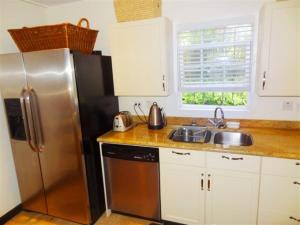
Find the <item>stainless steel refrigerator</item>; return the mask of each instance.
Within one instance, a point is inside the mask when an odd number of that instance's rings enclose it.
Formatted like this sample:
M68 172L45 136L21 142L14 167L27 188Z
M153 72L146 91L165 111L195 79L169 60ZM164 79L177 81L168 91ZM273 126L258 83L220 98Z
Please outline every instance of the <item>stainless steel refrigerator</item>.
M23 207L25 209L42 213L84 224L94 223L105 210L104 196L99 147L96 141L98 136L111 129L114 114L118 111L118 99L114 95L111 64L110 57L103 56L98 52L88 55L77 52L71 52L68 48L35 52L8 54L0 55L0 90L4 101L10 133L13 152Z

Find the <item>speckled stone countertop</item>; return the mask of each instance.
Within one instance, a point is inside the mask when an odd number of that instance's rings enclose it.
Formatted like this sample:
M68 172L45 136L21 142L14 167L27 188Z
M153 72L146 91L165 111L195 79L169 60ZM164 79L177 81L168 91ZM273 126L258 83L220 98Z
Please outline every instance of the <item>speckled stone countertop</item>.
M251 134L253 138L253 146L227 146L211 144L175 142L169 139L168 136L171 131L178 126L174 125L170 125L160 130L149 130L145 124L140 124L135 127L125 132L117 132L111 131L103 135L96 140L99 142L116 144L137 145L153 147L160 147L184 149L203 151L224 152L231 153L252 155L274 157L293 159L300 159L300 129L290 129L258 128L257 127L253 128L248 127L239 129L234 131L240 131L246 133Z

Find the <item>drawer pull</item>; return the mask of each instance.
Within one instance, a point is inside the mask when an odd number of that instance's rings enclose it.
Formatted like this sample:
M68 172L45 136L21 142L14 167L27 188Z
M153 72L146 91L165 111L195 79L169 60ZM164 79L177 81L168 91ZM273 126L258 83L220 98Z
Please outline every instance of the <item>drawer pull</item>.
M298 185L300 185L300 182L294 181L293 184Z
M236 157L231 158L227 156L224 156L223 154L222 158L224 159L231 160L229 159L234 160L243 160L243 157L234 158Z
M211 189L211 183L210 179L211 175L209 173L208 175L208 191L212 190Z
M228 159L229 161L230 158L226 156L222 156L223 159Z
M201 178L201 190L204 190L204 180L205 179ZM202 178L204 175L205 174L201 174Z
M172 151L173 154L182 155L192 155L189 153L183 153Z
M300 166L300 162L298 162L297 161L296 166Z
M243 158L241 157L239 158L231 158L231 160L243 160Z
M289 219L294 220L298 222L300 222L300 219L298 219L292 216L290 216Z

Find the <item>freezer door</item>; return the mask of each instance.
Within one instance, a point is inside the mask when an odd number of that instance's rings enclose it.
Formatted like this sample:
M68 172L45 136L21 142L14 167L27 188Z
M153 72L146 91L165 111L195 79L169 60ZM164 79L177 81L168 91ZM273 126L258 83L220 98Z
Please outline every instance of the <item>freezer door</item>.
M33 112L35 121L39 152L48 208L48 214L54 216L84 224L88 224L90 220L89 204L86 180L84 158L81 145L82 139L78 106L78 103L72 56L68 49L57 49L53 50L25 53L23 55L27 76L27 81L33 101L34 108Z
M30 112L30 106L24 102L26 97L28 101L26 78L21 54L5 54L0 56L0 89L4 104L5 104L6 116L8 124L10 135L13 154L16 169L23 208L43 213L47 213L47 210L41 173L39 160L39 156L34 147L34 132L32 128L31 118L28 117L26 122L26 116L24 110L22 113L22 108L21 99L23 99L24 108L26 104L28 112ZM2 99L0 103L2 105Z

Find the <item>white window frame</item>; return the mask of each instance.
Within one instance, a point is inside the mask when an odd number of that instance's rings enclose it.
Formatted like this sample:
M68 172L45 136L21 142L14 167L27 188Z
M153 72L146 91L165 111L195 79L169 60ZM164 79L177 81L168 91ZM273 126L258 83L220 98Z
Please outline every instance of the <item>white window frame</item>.
M211 112L213 110L220 105L191 105L183 104L182 99L182 93L179 89L179 69L178 50L179 50L177 34L181 31L189 29L203 29L212 27L217 26L223 26L237 24L247 23L252 24L253 28L252 39L252 50L251 54L252 64L252 68L250 78L250 89L248 92L248 100L246 106L221 106L225 111L236 112L242 112L249 113L249 110L252 103L254 92L255 77L256 69L256 63L257 41L256 37L257 35L257 24L256 20L254 16L244 16L246 17L228 18L223 19L225 20L206 21L206 22L183 24L178 24L174 25L173 34L174 39L173 40L175 52L174 50L174 62L175 62L174 66L175 78L174 80L176 93L176 97L178 105L178 109L184 111L207 111Z

